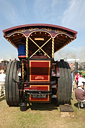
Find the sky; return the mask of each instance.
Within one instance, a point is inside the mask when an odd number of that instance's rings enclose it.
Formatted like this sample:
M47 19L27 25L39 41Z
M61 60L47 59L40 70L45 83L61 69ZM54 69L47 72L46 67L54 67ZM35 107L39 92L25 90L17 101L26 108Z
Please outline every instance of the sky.
M3 37L3 33L2 30L12 27L20 25L36 23L41 23L52 24L62 26L68 28L69 28L78 32L77 37L76 39L66 46L57 52L56 51L55 56L56 60L63 59L79 59L79 61L85 61L85 0L0 0L0 59L2 59L2 58L7 60L10 59L18 58L18 54L17 49L13 46Z

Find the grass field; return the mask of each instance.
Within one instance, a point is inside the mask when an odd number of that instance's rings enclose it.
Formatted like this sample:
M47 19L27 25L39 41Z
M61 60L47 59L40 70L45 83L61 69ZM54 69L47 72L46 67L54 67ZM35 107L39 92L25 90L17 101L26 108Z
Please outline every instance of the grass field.
M85 128L85 109L82 109L78 110L77 106L77 102L75 98L74 93L72 95L73 100L71 101L74 112L74 117L61 117L61 115L59 107L58 107L54 104L35 104L31 105L29 109L27 111L23 112L21 112L19 107L9 107L6 103L5 98L3 97L0 98L0 128Z

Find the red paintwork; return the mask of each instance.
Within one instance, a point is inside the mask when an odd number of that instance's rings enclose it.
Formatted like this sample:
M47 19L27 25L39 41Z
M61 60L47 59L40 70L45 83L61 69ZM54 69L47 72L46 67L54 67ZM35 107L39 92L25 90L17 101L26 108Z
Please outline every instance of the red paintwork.
M30 95L29 99L30 101L39 102L37 101L42 102L49 102L49 95L46 96L46 98L34 98ZM30 88L35 88L36 86L37 90L48 91L49 91L49 85L31 85Z
M46 60L47 61L43 60L30 60L29 66L30 68L30 81L50 81L50 61ZM43 70L43 75L42 73Z
M30 101L39 102L37 101L42 102L49 102L49 96L48 94L46 98L33 98L31 95L29 99Z
M52 82L45 81L41 82L43 81L33 81L29 82L24 82L25 87L27 85L50 85L51 83Z
M63 27L57 25L47 24L25 24L27 25L22 25L13 27L3 30L4 36L11 44L17 48L18 48L18 45L21 44L21 39L22 39L24 44L26 44L25 39L27 37L28 37L29 43L29 53L31 56L34 52L34 48L36 51L37 49L33 43L31 43L31 41L29 37L33 36L32 37L33 41L35 37L39 35L41 37L43 36L45 37L45 41L49 38L51 39L48 44L45 45L44 50L49 56L50 54L50 57L52 57L51 55L52 51L51 46L52 48L51 43L53 37L54 39L55 46L54 51L55 52L56 52L65 46L69 43L76 38L77 32L73 30ZM42 46L39 41L35 42L39 44L38 45L42 47ZM47 58L47 56L45 57L41 56L40 58L42 59L43 58ZM37 32L42 32L42 35L37 34L39 33ZM42 43L44 44L44 40ZM34 57L35 56L31 57L34 58ZM18 57L21 58L23 57ZM19 37L18 35L19 33Z
M71 29L63 27L57 25L47 24L25 24L27 25L22 25L13 27L3 30L4 34L5 37L5 33L11 31L11 30L15 30L21 28L35 27L41 26L39 27L45 27L56 28L70 32L74 33L75 34L75 38L77 33L77 32Z
M37 68L42 67L49 67L49 61L47 62L46 60L46 62L43 60L44 61L40 60L42 61L35 60L37 61L31 61L31 67L39 67Z
M45 85L41 86L40 84L40 86L38 85L34 86L36 85L33 86L32 84L32 87L24 87L24 90L39 90L37 91L41 90L44 91L48 91L48 86L50 85Z
M43 76L39 75L31 75L31 81L48 81L49 79L48 80L48 75L41 75ZM40 77L38 79L35 77ZM42 80L42 78L43 78L43 79Z
M26 56L17 56L20 58L26 58Z

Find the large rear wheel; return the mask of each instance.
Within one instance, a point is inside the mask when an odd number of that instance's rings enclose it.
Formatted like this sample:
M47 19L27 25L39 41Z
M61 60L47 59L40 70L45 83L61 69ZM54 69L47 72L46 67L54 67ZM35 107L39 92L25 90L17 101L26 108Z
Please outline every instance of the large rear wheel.
M9 62L6 73L5 87L6 101L9 106L14 106L19 105L20 101L19 95L18 84L13 80L19 81L18 72L19 66L19 62L15 60L16 61L13 61Z
M58 64L60 76L58 79L58 93L57 91L58 97L58 103L61 104L70 104L71 100L72 88L72 84L71 71L68 63L63 61L59 61L61 62L58 62Z

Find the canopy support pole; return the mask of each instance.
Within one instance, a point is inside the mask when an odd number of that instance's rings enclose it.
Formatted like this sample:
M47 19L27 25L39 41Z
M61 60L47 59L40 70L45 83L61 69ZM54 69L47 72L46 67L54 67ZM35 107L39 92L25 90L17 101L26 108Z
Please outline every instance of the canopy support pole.
M28 58L28 37L26 37L26 58Z
M52 58L54 58L54 38L52 38Z
M24 79L24 62L22 62L22 79Z

